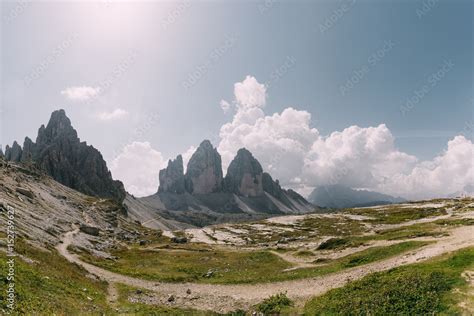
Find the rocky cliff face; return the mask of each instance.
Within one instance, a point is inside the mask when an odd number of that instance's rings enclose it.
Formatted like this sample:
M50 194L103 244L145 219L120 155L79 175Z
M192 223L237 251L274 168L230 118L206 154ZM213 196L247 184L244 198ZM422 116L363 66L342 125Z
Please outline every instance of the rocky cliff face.
M8 144L6 147L5 156L6 160L12 161L19 162L21 161L22 151L22 149L20 145L15 141L14 142L11 148Z
M191 158L184 176L182 157L178 156L175 160L169 162L167 168L160 171L160 186L157 194L133 200L129 199L125 201L130 214L147 214L152 217L159 216L158 221L165 219L171 221L177 221L197 226L203 226L225 222L246 221L284 214L305 214L316 209L296 192L283 189L277 179L275 182L268 173L264 173L261 165L247 149L240 149L228 168L226 177L222 179L221 157L209 141L204 141L199 147ZM154 221L146 220L147 225Z
M183 160L181 154L174 160L169 160L167 168L160 171L159 174L160 187L158 193L167 192L172 193L181 194L185 192L185 182L183 164Z
M84 193L90 195L113 199L121 202L125 197L125 191L123 185L120 181L114 181L100 152L93 147L88 145L84 142L80 142L76 130L72 127L71 123L64 110L59 110L52 113L50 120L47 126L42 125L38 132L36 144L26 137L23 149L15 142L6 156L6 160L19 161L26 161L30 160L60 183Z
M185 178L186 191L192 194L206 194L222 191L222 183L223 177L221 156L208 140L204 140L200 145L189 161Z
M263 170L260 164L247 149L243 148L238 151L237 155L229 166L224 182L225 184L225 189L230 192L247 197L255 197L264 195L263 184Z

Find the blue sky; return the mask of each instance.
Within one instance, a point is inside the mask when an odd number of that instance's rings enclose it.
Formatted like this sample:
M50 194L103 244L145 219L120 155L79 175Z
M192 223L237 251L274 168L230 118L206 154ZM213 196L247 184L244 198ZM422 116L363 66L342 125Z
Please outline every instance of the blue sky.
M27 136L35 139L38 127L47 121L51 112L59 108L65 109L82 139L100 149L109 164L121 153L124 146L133 142L146 142L166 160L197 145L205 138L211 138L217 147L220 140L219 133L223 125L233 121L236 109L224 112L219 105L222 99L232 104L235 83L241 82L249 75L266 86L265 114L269 116L290 107L312 114L310 124L322 137L354 125L364 128L385 124L392 136L396 150L415 156L421 161L434 159L445 151L448 141L461 134L472 142L474 116L473 107L473 2L468 0L382 1L291 1L125 2L104 0L84 3L64 1L19 2L2 1L2 71L2 109L0 143L4 146ZM100 93L86 102L64 92L71 87L101 87ZM192 81L193 73L201 78Z

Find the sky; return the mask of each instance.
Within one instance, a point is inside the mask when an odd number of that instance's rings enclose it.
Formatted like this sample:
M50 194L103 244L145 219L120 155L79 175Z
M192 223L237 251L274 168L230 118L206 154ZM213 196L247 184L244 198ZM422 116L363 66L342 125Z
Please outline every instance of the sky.
M172 158L183 153L186 162L202 140L209 139L221 153L225 169L240 147L247 147L283 186L293 188L306 195L317 185L339 184L413 198L427 198L459 192L474 185L473 134L474 126L473 65L473 2L468 0L380 1L367 0L323 1L285 1L273 0L251 1L33 1L1 1L1 73L0 144L4 147L16 140L22 143L25 135L35 140L39 125L47 123L52 110L65 109L81 139L101 151L114 177L123 181L128 191L138 196L154 194L158 187L158 171Z

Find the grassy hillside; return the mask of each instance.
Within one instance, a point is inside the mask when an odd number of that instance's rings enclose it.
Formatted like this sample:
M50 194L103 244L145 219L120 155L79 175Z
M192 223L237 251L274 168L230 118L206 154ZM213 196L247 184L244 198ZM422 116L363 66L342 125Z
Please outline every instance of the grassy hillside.
M462 289L467 287L467 282L462 275L465 270L474 269L474 249L473 247L424 263L416 264L398 268L385 272L372 274L360 280L352 282L344 287L330 291L324 295L313 299L305 305L305 315L431 315L438 314L455 315L463 313L457 305L461 299L452 289Z

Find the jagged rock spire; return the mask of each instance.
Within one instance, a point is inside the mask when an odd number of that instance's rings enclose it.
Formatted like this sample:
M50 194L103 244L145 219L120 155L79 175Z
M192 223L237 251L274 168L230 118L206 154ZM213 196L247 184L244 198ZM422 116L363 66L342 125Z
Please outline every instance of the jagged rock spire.
M209 140L204 140L192 156L188 164L185 179L186 191L193 194L206 194L214 192L218 192L222 190L222 185L223 177L221 157L216 148L215 149Z
M12 147L6 146L6 159L19 162L32 161L40 168L50 175L57 181L69 187L86 194L123 201L126 195L123 185L120 181L114 181L100 152L92 146L88 146L85 142L80 142L76 130L72 127L70 119L66 115L65 111L61 109L53 112L47 126L42 125L39 130L35 145L30 138L25 138L24 146L23 150L15 141Z
M238 151L237 155L230 164L224 181L226 190L233 193L249 197L254 197L264 195L262 176L263 178L263 170L261 165L247 149L243 148Z
M185 192L185 180L184 175L183 160L181 155L178 155L175 160L169 160L167 168L160 171L159 174L160 187L158 192L167 192L172 193L181 194Z

